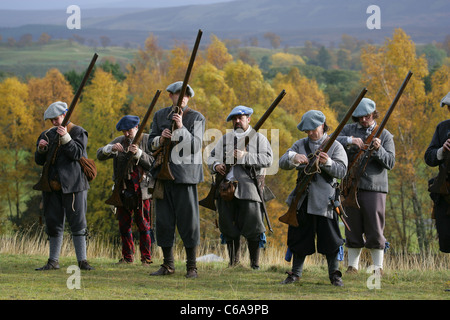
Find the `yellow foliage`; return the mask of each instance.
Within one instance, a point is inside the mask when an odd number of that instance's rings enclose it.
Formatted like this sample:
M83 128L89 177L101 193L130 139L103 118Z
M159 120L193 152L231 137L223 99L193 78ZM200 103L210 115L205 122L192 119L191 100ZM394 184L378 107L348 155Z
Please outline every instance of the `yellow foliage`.
M272 62L272 67L289 67L297 65L304 65L305 61L298 55L291 54L282 52L280 52L271 56Z

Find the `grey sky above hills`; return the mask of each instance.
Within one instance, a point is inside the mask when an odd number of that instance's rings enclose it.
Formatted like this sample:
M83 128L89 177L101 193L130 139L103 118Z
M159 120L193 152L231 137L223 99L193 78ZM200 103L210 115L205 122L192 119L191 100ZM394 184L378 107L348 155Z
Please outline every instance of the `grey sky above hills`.
M173 0L158 1L119 0L75 1L71 0L35 1L25 0L13 2L20 3L20 7L13 7L13 4L0 3L0 34L4 39L30 33L36 38L44 31L56 38L69 38L75 34L87 38L109 37L114 44L121 45L126 42L141 45L151 32L155 34L164 46L171 46L175 40L194 41L198 29L203 29L205 40L209 40L209 34L214 34L221 38L237 38L245 42L252 37L260 38L260 44L264 46L263 35L267 32L274 32L280 36L282 46L302 46L306 40L316 41L327 45L339 42L342 34L347 34L376 43L383 43L386 37L391 37L394 28L403 28L416 43L442 42L450 31L450 0L398 0L394 1L384 0L377 1L327 0ZM69 30L65 24L70 15L65 11L69 4L77 4L81 10L81 30ZM366 12L369 5L377 5L380 9L381 29L368 29L366 23L371 14Z

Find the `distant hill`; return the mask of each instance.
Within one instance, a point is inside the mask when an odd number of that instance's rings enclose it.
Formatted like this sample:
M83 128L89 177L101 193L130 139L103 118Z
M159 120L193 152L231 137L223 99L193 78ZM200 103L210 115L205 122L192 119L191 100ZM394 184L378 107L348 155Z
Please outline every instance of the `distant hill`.
M69 30L66 26L66 21L69 15L64 11L22 11L0 10L0 34L4 40L10 37L18 38L25 33L31 33L35 39L44 31L56 38L71 38L74 34L89 39L97 39L101 36L108 36L115 45L123 45L127 43L141 46L150 33L156 34L162 47L172 46L175 40L193 41L199 28L205 32L203 43L208 42L211 32L221 38L239 39L245 43L252 37L257 37L260 46L270 46L264 38L264 33L273 32L281 36L281 46L301 46L307 40L315 41L326 45L339 42L342 34L348 34L364 40L369 40L376 43L382 43L386 37L390 37L395 28L403 28L417 43L429 43L433 41L443 41L450 29L450 0L431 0L427 1L415 0L363 0L359 1L345 0L238 0L206 5L192 5L177 7L146 9L130 8L82 9L82 30ZM369 30L365 24L371 14L365 11L372 4L379 5L381 12L381 30Z

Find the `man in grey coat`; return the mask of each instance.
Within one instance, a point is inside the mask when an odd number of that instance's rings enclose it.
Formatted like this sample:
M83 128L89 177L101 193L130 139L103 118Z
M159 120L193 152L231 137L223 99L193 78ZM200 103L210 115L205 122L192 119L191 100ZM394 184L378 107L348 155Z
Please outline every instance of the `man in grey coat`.
M450 151L450 120L447 119L440 122L437 126L431 141L425 153L424 159L427 165L431 167L439 166L440 174L444 174L446 176L445 183L449 181L448 172L449 168L446 165L448 154ZM434 217L439 240L439 247L441 252L450 253L450 196L447 194L433 193L431 195L434 202ZM446 106L450 112L450 91L441 101L440 106L442 107Z
M314 176L307 189L298 202L297 213L298 227L288 226L288 250L293 253L292 269L282 284L288 284L298 281L302 274L303 266L306 256L315 253L315 238L317 238L317 251L327 257L329 279L334 286L342 286L341 272L339 271L338 256L339 250L344 241L341 236L337 214L333 209L332 201L335 197L336 179L340 179L345 176L347 165L347 157L343 146L335 140L327 152L319 152L317 158L319 171ZM324 114L317 110L310 110L304 114L297 128L307 133L308 137L296 141L279 160L280 169L288 170L297 169L299 178L301 172L310 161L309 154L315 154L328 136L328 128ZM293 190L286 201L290 205L296 195Z
M227 117L227 122L232 121L234 129L220 138L207 160L208 166L212 173L224 176L223 183L233 183L235 191L231 191L230 198L217 195L217 205L219 216L219 228L226 243L230 259L230 267L239 263L240 241L241 235L247 239L250 258L251 268L259 269L259 254L265 230L264 223L264 210L261 198L254 180L255 175L262 191L265 172L265 168L270 167L273 160L273 153L269 142L265 136L253 130L250 124L253 109L245 106L236 106ZM250 139L245 146L245 138Z
M347 221L351 231L346 230L346 245L348 249L348 273L354 273L358 272L360 255L363 247L370 249L374 268L378 272L382 272L386 239L384 238L386 196L388 192L388 171L394 167L395 161L395 148L393 136L388 130L384 129L379 138L373 137L372 143L373 149L371 157L362 176L356 177L359 181L357 192L357 200L361 208L345 206L344 208L348 217ZM378 127L376 121L378 115L375 102L367 98L363 98L352 115L353 123L345 125L337 139L346 149L349 161L351 164L359 151L366 145L369 138L374 135Z
M50 249L48 262L42 267L35 269L40 271L47 270L59 269L59 259L63 238L65 219L69 223L79 267L83 270L93 270L86 259L86 247L87 225L86 219L87 201L87 194L89 187L88 181L79 163L81 157L87 157L86 149L88 141L88 134L86 130L69 122L66 128L61 125L68 110L65 102L57 101L49 106L44 114L44 120L50 120L54 127L42 132L37 141L37 146L35 154L35 160L36 164L44 166L48 160L48 151L55 140L60 144L54 161L49 167L49 180L52 191L43 193L43 204L46 227L46 231L49 237Z
M122 259L118 262L123 263L132 263L134 260L134 244L132 230L133 215L140 234L139 243L142 264L147 265L151 263L151 208L149 188L152 183L152 177L149 172L154 160L148 148L148 140L149 134L143 134L138 146L132 143L139 129L139 117L131 115L126 115L120 119L116 126L117 131L122 132L123 134L97 150L97 160L104 161L113 158L113 181L115 181L115 188L119 188L121 193L120 195L123 206L117 207L117 216L122 243ZM130 165L127 167L130 158L131 160ZM122 183L122 186L118 186L117 183Z
M156 151L168 140L175 144L170 155L169 166L175 180L159 180L158 175L161 169L161 165L156 164L150 173L157 179L154 195L156 222L156 238L158 246L162 248L164 260L159 270L150 275L159 276L173 274L175 270L173 252L173 248L175 237L175 228L177 228L186 250L186 278L197 278L196 257L196 250L200 240L199 206L198 201L197 184L203 181L202 157L201 156L203 136L205 128L205 118L201 113L188 107L188 100L194 96L194 91L188 84L185 96L182 98L181 114L172 111L177 104L182 85L181 80L168 86L169 97L174 105L157 111L154 115L148 142L149 150ZM172 133L172 124L174 128Z

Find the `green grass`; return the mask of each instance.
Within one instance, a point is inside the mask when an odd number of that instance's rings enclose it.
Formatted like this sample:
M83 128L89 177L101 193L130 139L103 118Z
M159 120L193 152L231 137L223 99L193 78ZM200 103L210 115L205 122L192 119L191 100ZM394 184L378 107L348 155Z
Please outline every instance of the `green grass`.
M20 77L30 76L43 77L50 68L57 68L63 73L72 70L79 72L84 71L92 58L94 52L98 53L100 62L105 58L111 58L123 67L132 61L137 50L120 47L100 47L95 48L81 45L75 42L70 42L67 40L54 40L46 45L34 45L30 47L16 48L11 48L5 45L0 45L0 71L13 73Z
M148 275L159 268L161 260L157 258L151 266L143 266L138 263L130 265L117 265L115 259L105 258L88 259L96 269L92 271L81 271L81 289L68 289L67 282L72 273L67 273L67 268L75 263L75 257L70 256L62 257L60 263L61 269L43 272L33 270L45 264L47 257L40 255L0 254L0 300L191 300L360 300L450 300L450 292L444 291L450 288L450 270L425 271L412 269L408 270L385 270L380 289L368 289L367 280L371 275L362 270L358 275L343 275L344 287L334 287L329 282L325 265L306 263L302 279L293 285L280 285L285 276L284 272L288 270L291 264L263 265L260 270L253 270L248 267L247 257L244 257L241 266L229 268L226 262L216 262L212 263L198 262L199 277L195 279L185 279L185 263L181 260L176 261L176 271L174 275L162 277L156 277Z

